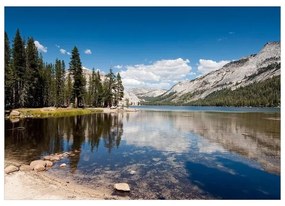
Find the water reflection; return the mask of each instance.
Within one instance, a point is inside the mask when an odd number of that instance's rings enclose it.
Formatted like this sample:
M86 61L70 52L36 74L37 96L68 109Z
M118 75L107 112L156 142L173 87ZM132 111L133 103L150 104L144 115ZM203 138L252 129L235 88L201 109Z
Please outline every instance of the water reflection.
M60 118L40 119L30 119L22 120L16 123L12 123L8 121L5 122L5 152L6 156L12 156L27 162L41 157L46 154L59 153L65 151L76 150L80 151L82 143L89 143L91 151L98 148L101 139L105 147L109 153L110 153L114 147L119 147L123 131L123 123L120 115L106 114L97 114L95 115ZM75 166L78 164L80 155L71 157L71 164Z
M128 182L132 188L131 197L137 199L166 199L233 198L241 199L246 198L271 198L278 199L280 192L280 113L221 113L199 112L156 112L142 111L137 113L99 114L73 117L42 119L26 119L13 123L9 121L5 121L5 158L15 158L27 163L44 155L66 151L79 151L74 155L62 160L68 165L64 171L59 168L60 161L48 172L55 172L63 177L70 176L80 183L98 187L112 187L114 182ZM237 186L231 190L227 190L229 184ZM135 170L135 175L129 172ZM228 181L223 181L224 177Z

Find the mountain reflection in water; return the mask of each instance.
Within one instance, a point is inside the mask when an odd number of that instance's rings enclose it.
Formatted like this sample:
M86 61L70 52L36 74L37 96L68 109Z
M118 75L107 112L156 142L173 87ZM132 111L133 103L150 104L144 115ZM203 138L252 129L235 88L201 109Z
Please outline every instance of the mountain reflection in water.
M209 112L169 112L141 111L136 113L102 114L59 118L37 119L24 119L15 123L5 120L5 158L16 159L26 163L49 154L79 150L78 154L68 157L64 162L68 164L67 171L58 170L54 167L49 171L64 176L70 176L80 183L108 187L117 181L128 181L133 188L130 196L135 199L174 199L227 198L250 199L259 198L272 199L280 197L280 113L231 113ZM218 178L227 177L227 181L218 187L219 192L214 192L214 186L217 182L202 176L210 172L213 176L218 173ZM237 185L232 195L227 190L225 184ZM241 176L245 176L250 179L242 179L246 184L236 184L236 179ZM263 174L263 182L259 184L254 174ZM242 193L246 188L251 188L249 193ZM135 175L130 175L129 171L136 171ZM257 192L262 187L263 193Z

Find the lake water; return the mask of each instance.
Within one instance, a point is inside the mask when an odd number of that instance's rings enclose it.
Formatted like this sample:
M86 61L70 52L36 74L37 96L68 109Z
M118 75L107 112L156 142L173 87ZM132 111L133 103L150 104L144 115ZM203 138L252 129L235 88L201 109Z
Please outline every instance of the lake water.
M48 154L79 150L75 155L61 160L54 165L48 172L62 178L66 178L95 189L106 188L112 188L114 183L121 182L128 182L132 191L127 195L134 199L280 199L280 109L252 108L245 108L187 107L140 107L141 111L128 113L110 114L97 114L73 117L41 119L25 119L15 123L5 120L5 157L17 159L27 163ZM66 163L67 167L63 169L58 168L61 163Z

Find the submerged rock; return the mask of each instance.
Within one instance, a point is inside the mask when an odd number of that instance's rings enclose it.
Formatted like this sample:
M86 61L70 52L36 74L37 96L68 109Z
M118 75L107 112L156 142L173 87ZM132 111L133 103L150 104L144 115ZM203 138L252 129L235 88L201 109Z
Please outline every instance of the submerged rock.
M60 167L64 167L68 166L64 163L60 165Z
M4 170L6 174L11 174L9 173L15 172L19 170L19 168L13 165L8 165L10 166L7 166Z
M114 185L114 189L118 190L119 191L129 192L130 190L130 188L128 184L126 183L117 183Z
M136 171L132 170L130 172L131 176L132 175L136 174Z
M31 171L33 168L29 165L21 165L20 167L20 171Z

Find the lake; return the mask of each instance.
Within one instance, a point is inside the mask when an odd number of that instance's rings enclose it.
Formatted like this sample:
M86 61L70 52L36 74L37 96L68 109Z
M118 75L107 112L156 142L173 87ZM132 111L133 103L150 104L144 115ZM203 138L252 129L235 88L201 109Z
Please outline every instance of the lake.
M114 183L121 182L127 182L131 188L131 192L127 195L134 199L280 199L280 108L242 108L220 107L180 107L142 106L140 111L127 113L96 114L72 117L40 119L24 119L14 123L9 120L5 120L5 157L28 163L49 154L79 150L80 152L59 161L47 172L62 178L71 179L79 184L96 189L113 187ZM66 163L67 167L63 169L58 168L61 163Z

